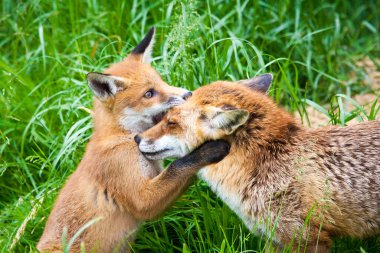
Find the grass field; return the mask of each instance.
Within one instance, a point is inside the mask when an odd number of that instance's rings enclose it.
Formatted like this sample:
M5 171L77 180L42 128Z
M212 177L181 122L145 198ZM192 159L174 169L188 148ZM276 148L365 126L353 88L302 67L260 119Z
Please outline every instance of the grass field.
M307 122L306 106L313 106L329 116L331 123L343 125L359 115L363 119L374 119L379 113L380 105L374 100L368 110L360 106L347 110L355 94L374 93L366 72L355 63L367 56L374 61L380 57L380 17L378 1L248 1L243 0L231 1L175 1L171 0L153 1L133 0L127 1L74 0L60 1L40 0L27 1L2 0L0 22L0 210L0 252L29 252L34 251L56 196L66 179L74 170L80 160L92 131L91 118L86 108L92 107L92 95L85 82L85 74L90 71L100 71L110 63L121 60L142 38L153 24L157 27L154 66L168 83L192 89L218 79L235 80L247 78L258 73L271 72L275 77L271 96L290 111L301 114ZM248 231L234 213L214 195L204 183L196 182L160 220L146 223L139 232L134 248L135 252L262 252L267 239L257 237ZM380 252L380 236L363 240L344 238L335 240L332 252Z

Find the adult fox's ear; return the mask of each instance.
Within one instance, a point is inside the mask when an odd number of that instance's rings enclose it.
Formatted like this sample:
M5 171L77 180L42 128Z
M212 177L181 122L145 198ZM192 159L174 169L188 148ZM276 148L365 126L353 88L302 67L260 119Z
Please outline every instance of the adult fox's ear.
M93 72L87 74L87 81L89 86L93 92L95 96L102 100L102 101L114 96L118 90L121 90L123 86L123 82L117 77L105 74L104 74Z
M150 63L152 58L152 51L155 40L155 27L152 27L148 32L141 42L135 47L131 53L132 56L144 63Z
M267 94L272 83L273 79L273 75L269 73L261 75L251 78L252 79L241 80L238 82L248 87L253 90L261 92L265 94Z
M215 107L211 109L213 112L210 120L211 128L222 130L227 135L232 134L236 129L242 125L247 121L249 117L249 113L247 110L239 109L225 110Z

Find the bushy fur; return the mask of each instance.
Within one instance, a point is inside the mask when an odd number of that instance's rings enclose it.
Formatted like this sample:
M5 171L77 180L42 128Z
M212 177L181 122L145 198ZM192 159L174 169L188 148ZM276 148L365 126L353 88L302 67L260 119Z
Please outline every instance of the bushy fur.
M380 121L373 121L347 127L327 127L309 131L297 124L293 117L274 103L266 94L251 89L245 85L227 82L217 82L199 88L186 103L172 110L162 122L141 135L142 139L155 145L163 136L170 136L182 145L188 147L188 151L207 140L217 138L228 139L232 144L230 154L220 163L203 168L199 174L210 186L242 219L250 229L257 229L268 236L273 232L274 241L280 246L291 244L295 250L298 246L312 252L327 252L331 245L331 236L346 236L363 237L373 235L380 231ZM241 126L231 135L221 134L221 129L216 130L209 127L212 121L209 113L210 107L225 108L229 110L243 109L248 111L249 116L245 124Z

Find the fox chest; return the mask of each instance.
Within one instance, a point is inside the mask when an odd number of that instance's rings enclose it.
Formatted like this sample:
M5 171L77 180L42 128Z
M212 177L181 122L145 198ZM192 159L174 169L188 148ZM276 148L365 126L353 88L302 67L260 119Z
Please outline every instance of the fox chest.
M226 168L221 168L207 167L199 171L198 176L207 183L212 190L239 216L250 230L262 234L266 231L265 227L259 219L257 212L252 212L252 210L257 209L258 206L262 206L261 202L265 201L258 198L249 202L244 201L244 191L246 191L247 182L244 173L238 168L233 168L233 164L232 167Z
M234 179L227 175L222 176L216 173L213 169L208 169L207 167L201 170L200 170L198 174L200 178L206 182L209 186L218 196L220 198L227 204L228 204L230 208L238 214L241 214L242 199L240 195L237 182L234 182Z
M161 161L155 161L146 159L143 155L139 155L138 160L140 171L143 177L150 178L156 177L156 176L162 172L163 168L162 164L164 163Z

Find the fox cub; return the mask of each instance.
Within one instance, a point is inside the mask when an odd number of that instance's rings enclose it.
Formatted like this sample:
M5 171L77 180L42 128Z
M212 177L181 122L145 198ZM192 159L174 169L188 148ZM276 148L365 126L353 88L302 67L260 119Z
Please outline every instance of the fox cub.
M144 131L155 124L169 108L182 103L191 94L186 90L170 86L163 81L156 71L148 64L153 43L154 29L151 29L142 41L125 60L109 67L103 73L90 73L87 77L89 86L95 94L94 109L94 131L83 158L75 172L70 177L61 191L47 222L45 229L37 247L41 252L62 252L62 232L66 227L68 239L72 238L75 233L88 222L96 218L101 219L88 228L75 240L69 252L81 252L81 246L83 242L87 252L129 252L129 246L139 225L143 221L158 216L172 203L189 184L193 176L201 167L217 162L228 154L229 146L227 142L219 141L207 143L188 155L172 163L167 170L162 171L162 167L159 162L148 160L140 153L133 138L135 134Z
M270 73L255 78L234 83L221 81L199 88L187 102L169 111L164 120L139 136L139 150L150 159L163 159L167 157L182 157L207 140L224 139L231 143L231 153L220 163L208 166L200 171L199 175L242 219L248 228L272 237L280 249L286 246L309 252L327 252L332 244L331 237L340 236L367 237L380 232L380 121L367 122L348 127L326 127L315 130L307 130L297 123L293 117L275 104L266 94L272 81Z

